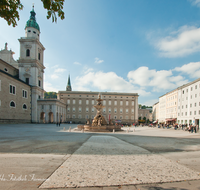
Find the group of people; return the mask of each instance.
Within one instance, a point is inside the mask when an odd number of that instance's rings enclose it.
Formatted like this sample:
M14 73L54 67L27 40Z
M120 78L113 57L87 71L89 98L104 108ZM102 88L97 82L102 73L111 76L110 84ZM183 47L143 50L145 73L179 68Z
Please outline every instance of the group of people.
M192 132L197 133L199 130L199 125L187 124L178 124L180 125L176 124L171 125L169 124L158 124L158 128L162 128L160 127L165 128L169 129L167 128L172 128L172 126L175 130L180 129L184 130L185 131L189 131L190 133L194 133Z

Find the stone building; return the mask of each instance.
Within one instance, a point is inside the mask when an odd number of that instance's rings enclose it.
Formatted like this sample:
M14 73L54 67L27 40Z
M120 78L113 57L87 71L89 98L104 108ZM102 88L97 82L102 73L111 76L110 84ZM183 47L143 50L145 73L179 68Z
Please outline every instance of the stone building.
M134 123L138 122L138 94L136 93L129 93L109 92L101 92L101 97L103 100L103 106L105 106L105 108L103 108L103 116L106 118L107 122L110 120L117 122L126 123ZM88 119L92 120L96 114L96 109L92 106L96 105L96 100L98 97L99 92L83 91L71 91L72 87L71 89L70 77L69 76L66 91L59 91L58 94L58 98L59 100L63 100L67 105L66 117L66 121L70 122L81 123L85 123L87 119Z
M44 99L43 75L45 67L44 64L44 52L45 48L40 41L40 28L36 20L35 15L34 6L30 13L30 17L26 24L25 29L25 37L21 37L19 40L20 44L20 56L18 61L15 61L13 57L14 51L8 50L7 43L5 44L5 48L0 51L0 122L34 122L32 123L41 122L56 122L65 121L66 107L65 103L57 99L53 100Z

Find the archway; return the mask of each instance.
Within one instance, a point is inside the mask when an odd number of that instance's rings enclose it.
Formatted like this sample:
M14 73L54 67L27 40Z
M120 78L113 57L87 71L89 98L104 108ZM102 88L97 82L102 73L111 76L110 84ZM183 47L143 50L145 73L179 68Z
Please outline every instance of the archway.
M45 112L41 112L40 117L40 123L45 123Z
M53 112L49 112L48 116L49 114L49 123L53 123L54 122L53 117Z

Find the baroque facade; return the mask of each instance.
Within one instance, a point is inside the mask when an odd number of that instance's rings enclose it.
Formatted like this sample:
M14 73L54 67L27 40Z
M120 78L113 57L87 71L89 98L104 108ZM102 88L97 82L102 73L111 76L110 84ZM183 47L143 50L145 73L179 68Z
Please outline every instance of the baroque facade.
M26 22L25 31L25 37L21 37L19 40L20 46L20 56L18 61L13 60L13 56L14 52L8 49L8 44L6 43L4 49L0 51L0 122L31 122L35 123L42 122L59 122L64 120L66 109L66 104L58 100L52 101L44 98L43 76L45 67L44 64L44 52L45 48L40 41L40 28L36 20L35 15L34 6L30 14L30 19Z

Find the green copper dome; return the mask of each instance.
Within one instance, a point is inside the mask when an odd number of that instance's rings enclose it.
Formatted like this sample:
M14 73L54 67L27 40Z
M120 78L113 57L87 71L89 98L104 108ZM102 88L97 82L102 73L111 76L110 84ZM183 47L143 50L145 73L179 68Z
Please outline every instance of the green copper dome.
M40 30L38 23L36 22L36 18L35 17L36 13L34 12L34 8L33 6L32 11L30 11L30 15L31 13L30 18L26 23L25 29L28 27L32 27L38 30L39 32Z

